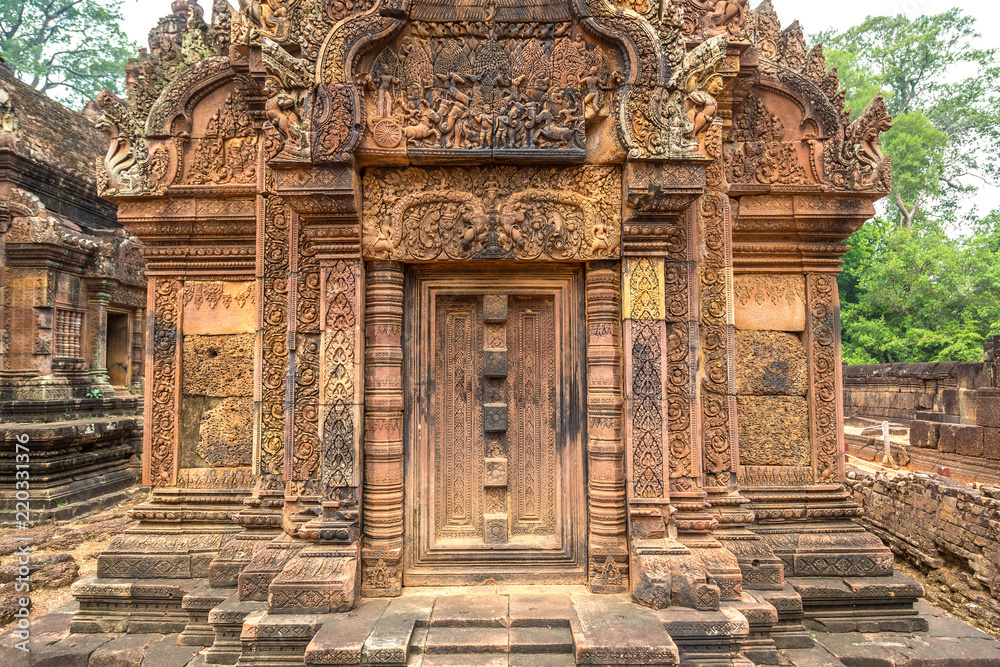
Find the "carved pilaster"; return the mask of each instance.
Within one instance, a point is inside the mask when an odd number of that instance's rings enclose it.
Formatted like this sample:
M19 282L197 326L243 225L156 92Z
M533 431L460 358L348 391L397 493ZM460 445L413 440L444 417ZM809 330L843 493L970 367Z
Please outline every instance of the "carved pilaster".
M755 516L745 507L750 501L738 493L736 479L739 467L738 438L736 423L735 358L735 317L732 242L732 212L725 179L722 155L722 120L717 120L705 135L705 147L713 161L706 170L706 192L696 205L699 229L700 349L701 361L698 387L702 436L701 446L705 489L711 513L717 525L710 538L701 536L706 548L697 551L720 587L723 600L740 601L743 585L777 590L783 587L782 565L763 540L748 530Z
M297 536L302 525L314 518L320 501L319 484L320 445L319 438L320 326L319 261L298 213L289 211L289 280L287 288L288 308L288 369L286 393L288 400L285 420L284 476L287 481L285 515L286 531Z
M623 431L622 343L620 297L621 291L620 264L616 262L590 262L587 268L587 302L588 455L590 514L589 555L589 587L593 592L610 593L625 592L628 581L628 555L626 537L626 515Z
M257 252L258 314L255 353L255 401L254 468L255 474L282 474L284 466L285 420L285 388L288 359L287 338L288 316L289 228L291 211L282 200L273 197L266 199L261 196L258 200L258 247Z
M178 416L180 404L180 377L181 347L180 343L182 282L172 279L151 279L148 291L150 327L148 325L147 365L150 375L145 397L146 425L144 431L143 484L154 487L175 485L177 476L178 464Z
M403 449L402 434L403 412L402 371L403 276L400 264L393 262L373 262L368 265L365 312L365 471L363 565L362 591L365 596L396 596L401 588L400 560L403 546Z
M844 441L841 426L843 418L842 395L842 382L839 344L839 302L836 279L833 274L807 274L807 331L810 391L810 427L814 448L816 480L824 482L842 483L844 479Z
M319 433L319 479L316 487L321 501L321 515L299 527L298 536L319 542L299 550L269 586L269 607L272 612L325 613L349 610L357 604L360 591L359 478L361 430L361 370L362 277L360 261L341 259L323 263L320 269L321 310L317 319L321 328L319 363L320 389L318 393Z

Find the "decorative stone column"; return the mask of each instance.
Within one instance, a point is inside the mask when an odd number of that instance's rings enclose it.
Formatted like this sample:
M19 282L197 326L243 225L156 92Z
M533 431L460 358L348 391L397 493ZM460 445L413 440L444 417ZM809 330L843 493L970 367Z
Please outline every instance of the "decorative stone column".
M219 567L237 569L237 560L247 562L238 573L238 591L240 601L267 601L268 586L295 553L289 538L280 531L284 518L285 492L286 386L288 371L289 267L292 208L280 197L260 194L257 198L256 272L257 298L257 330L255 339L254 438L254 473L258 480L250 500L253 511L243 510L233 519L245 529L231 546L233 562ZM247 520L260 528L259 540L247 532Z
M357 218L352 215L354 172L351 167L325 169L305 176L291 171L276 173L276 186L295 208L290 227L291 250L289 296L289 379L284 466L286 485L284 528L290 538L289 551L297 551L268 586L268 600L270 613L324 613L348 611L357 605L360 594L360 508L362 455L364 278L360 254ZM312 195L315 189L324 189L331 178L345 186L334 191L348 205L331 207L326 197Z
M620 262L596 261L588 263L586 272L588 412L587 449L589 478L588 482L590 515L588 583L591 591L598 593L618 593L626 591L629 579L627 543L623 430L623 378Z
M706 497L718 524L712 534L716 545L725 547L724 551L700 551L715 580L723 588L722 599L740 601L742 587L781 591L784 585L782 564L763 540L748 529L755 517L747 507L750 501L739 493L737 482L739 466L735 365L736 352L732 242L732 210L726 181L722 145L723 122L720 118L705 134L705 147L712 161L706 168L706 192L692 209L698 220L699 237L700 341L701 358L699 384L699 399L701 414L703 468Z
M90 307L88 315L89 369L92 384L103 396L113 396L114 394L107 368L107 336L108 330L107 307L111 300L111 294L106 281L101 281L89 284L88 303Z
M400 561L403 547L403 399L402 378L403 272L398 262L370 262L368 266L367 300L365 309L366 355L365 390L365 472L363 564L363 595L373 597L394 596L400 594L402 574Z

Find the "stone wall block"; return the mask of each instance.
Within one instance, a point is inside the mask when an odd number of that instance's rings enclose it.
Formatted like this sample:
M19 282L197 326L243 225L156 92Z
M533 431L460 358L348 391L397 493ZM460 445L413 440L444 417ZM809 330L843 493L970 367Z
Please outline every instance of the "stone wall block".
M1000 428L1000 389L988 388L980 388L978 391L976 415L976 424L983 427Z
M1000 428L993 428L987 427L983 429L983 457L990 460L1000 460Z
M961 424L942 424L940 427L939 450L945 453L956 453L969 456L982 456L983 450L983 429L977 426Z
M910 446L927 449L936 449L938 445L939 434L941 425L938 423L920 420L915 420L910 424L909 437Z

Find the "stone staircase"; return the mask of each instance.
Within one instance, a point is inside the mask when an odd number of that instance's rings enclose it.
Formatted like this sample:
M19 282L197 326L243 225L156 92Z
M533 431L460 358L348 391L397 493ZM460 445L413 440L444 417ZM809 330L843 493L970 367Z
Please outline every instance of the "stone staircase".
M625 595L594 595L575 587L533 587L558 589L562 592L537 593L530 587L511 587L511 593L499 586L496 593L460 592L433 595L409 594L390 600L365 600L351 614L324 616L325 621L306 647L303 658L304 665L359 664L430 667L482 666L487 667L560 667L582 664L594 665L615 664L678 665L682 656L655 611L631 603ZM244 641L240 666L273 664L264 644ZM266 627L288 621L279 615L263 615L258 618L248 617L247 622L258 625L258 630L250 633L245 623L243 637L274 635ZM713 626L718 632L737 639L731 644L738 649L749 628L741 616L737 622Z

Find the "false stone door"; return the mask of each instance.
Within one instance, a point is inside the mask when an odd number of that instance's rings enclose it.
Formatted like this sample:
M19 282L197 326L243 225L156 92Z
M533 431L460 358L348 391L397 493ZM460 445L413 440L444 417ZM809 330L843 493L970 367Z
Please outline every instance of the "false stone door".
M407 357L408 412L406 497L408 514L404 585L437 585L491 583L584 583L586 519L582 442L583 416L582 282L578 271L569 269L531 272L499 267L489 272L458 272L435 269L412 271L408 278L404 353Z

